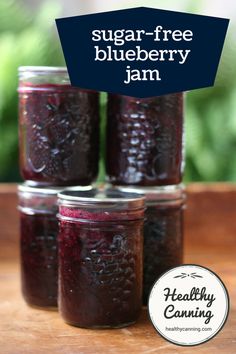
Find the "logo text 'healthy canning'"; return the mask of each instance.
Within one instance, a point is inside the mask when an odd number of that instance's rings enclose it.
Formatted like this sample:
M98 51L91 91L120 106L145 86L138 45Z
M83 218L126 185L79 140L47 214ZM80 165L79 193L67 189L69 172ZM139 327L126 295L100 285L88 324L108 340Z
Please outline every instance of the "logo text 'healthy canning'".
M198 345L207 341L214 337L222 328L226 321L229 310L229 299L227 291L221 279L214 273L208 269L198 265L183 265L172 269L163 274L155 283L150 293L148 304L148 308L150 319L158 333L167 340L177 345L186 346Z
M57 19L56 23L70 78L72 85L87 89L117 93L142 98L195 89L214 85L217 70L229 21L227 19L170 11L142 7L116 11Z
M211 310L209 310L216 298L213 293L207 293L206 287L199 288L195 287L192 288L189 293L185 293L177 292L177 289L175 288L172 290L168 287L164 289L164 296L166 302L171 301L171 303L166 306L164 310L164 316L166 319L190 317L193 318L203 318L205 324L209 324L211 319L214 315ZM185 309L181 311L177 309L173 303L180 301L196 301L205 302L205 309L200 309L199 305L191 309L187 310Z

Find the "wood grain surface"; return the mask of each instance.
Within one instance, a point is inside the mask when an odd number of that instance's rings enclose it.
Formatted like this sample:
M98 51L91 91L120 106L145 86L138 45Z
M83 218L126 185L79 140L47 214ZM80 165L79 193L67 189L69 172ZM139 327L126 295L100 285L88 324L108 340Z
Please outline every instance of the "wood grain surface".
M193 354L236 354L236 186L232 184L193 184L187 187L188 198L185 216L185 263L195 263L209 267L221 277L229 291L231 304L230 314L227 323L221 332L209 342L196 347L179 347L171 344L160 337L149 322L145 308L140 319L135 325L123 329L109 330L90 330L75 328L64 323L57 312L44 311L31 308L24 303L20 291L20 278L18 262L18 221L16 185L0 185L0 332L0 354L42 354L112 353L175 354L182 353Z

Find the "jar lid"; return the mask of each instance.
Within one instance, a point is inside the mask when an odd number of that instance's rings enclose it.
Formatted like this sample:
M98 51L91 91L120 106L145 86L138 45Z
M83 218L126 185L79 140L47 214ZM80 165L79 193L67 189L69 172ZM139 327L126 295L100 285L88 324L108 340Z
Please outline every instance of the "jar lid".
M18 209L22 212L26 214L32 215L37 214L55 214L58 212L58 208L57 197L58 193L65 189L65 187L59 186L52 187L48 188L44 187L35 187L29 186L27 182L22 184L18 185L18 192L19 202ZM76 188L84 191L87 190L92 189L92 186L82 186ZM67 187L70 189L75 187Z
M18 68L18 72L20 73L31 72L35 72L43 74L44 72L48 73L50 72L55 73L67 73L67 69L66 67L62 67L44 66L21 66Z
M153 187L129 186L110 186L110 185L106 188L116 190L123 192L133 193L137 193L145 196L147 202L158 201L162 202L167 201L181 200L185 199L186 196L185 191L185 187L182 183L178 185L158 186Z
M82 191L75 188L73 189L68 189L63 191L58 194L59 215L58 216L60 220L82 222L82 223L91 222L105 222L122 220L123 221L131 221L143 219L144 215L145 197L136 193L123 192L118 190L109 190L94 188L88 191Z
M57 196L59 192L60 192L66 189L70 190L71 188L73 191L74 187L57 186L49 187L38 187L29 185L26 181L25 183L19 184L18 187L18 192L27 193L31 193L40 195L51 196ZM77 190L86 191L93 189L94 188L90 185L88 186L77 186L76 188Z
M104 209L123 209L123 208L135 210L136 209L144 208L145 198L141 193L129 192L112 189L104 189L92 188L88 190L83 190L76 188L68 188L63 191L58 193L59 200L59 204L61 199L61 203L69 205L75 205L83 207L90 208L98 207Z

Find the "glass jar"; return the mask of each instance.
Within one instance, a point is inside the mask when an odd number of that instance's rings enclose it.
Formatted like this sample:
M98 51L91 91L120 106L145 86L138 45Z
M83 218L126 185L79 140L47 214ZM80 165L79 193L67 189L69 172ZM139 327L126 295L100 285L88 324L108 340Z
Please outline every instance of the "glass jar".
M154 283L159 276L171 268L183 264L183 215L185 195L181 188L176 190L174 186L173 191L163 193L159 191L146 191L145 194L147 199L146 204L146 210L145 214L146 218L144 228L144 267L143 304L147 304L149 294Z
M46 186L55 185L87 185L96 179L98 171L99 147L99 93L92 91L88 91L77 88L71 86L66 68L52 67L19 67L19 129L20 151L20 169L22 178L32 185Z
M57 202L57 194L60 189L56 188L51 189L33 188L23 184L18 187L19 206L20 216L20 231L21 275L21 281L23 297L28 304L32 306L52 308L57 306L57 274L58 270L57 249L58 221L56 215L58 211Z
M107 143L107 158L106 162L107 180L111 184L122 185L158 186L179 184L182 178L183 168L183 93L177 93L164 96L141 99L113 94L109 94L108 98Z
M88 192L66 191L59 194L59 218L60 222L59 241L59 307L61 315L67 323L80 327L93 328L116 328L126 326L135 322L140 314L142 302L142 268L144 199L136 194L124 193L116 191L106 192L94 189Z
M120 188L120 190L132 193L135 192L146 196L146 203L144 229L144 259L143 282L143 304L146 305L148 301L149 294L153 285L159 276L170 268L180 265L183 261L183 217L185 201L185 194L183 185L179 185L175 186L161 187L155 188L147 187L143 188L139 187L133 188Z

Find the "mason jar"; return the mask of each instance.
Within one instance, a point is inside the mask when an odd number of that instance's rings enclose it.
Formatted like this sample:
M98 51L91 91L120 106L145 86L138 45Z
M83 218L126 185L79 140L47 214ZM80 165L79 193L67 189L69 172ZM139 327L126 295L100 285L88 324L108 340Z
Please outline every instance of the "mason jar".
M57 201L57 194L61 189L57 188L45 189L33 187L23 184L18 187L19 206L18 207L20 214L20 251L21 273L21 284L23 296L28 305L46 308L53 308L57 306L57 277L58 270L57 247L58 225L57 214L58 210Z
M19 134L20 168L22 178L32 185L42 186L59 185L87 185L96 179L98 171L99 149L99 96L98 92L84 90L71 86L66 68L60 67L34 67L19 67Z
M116 185L162 186L167 185L173 185L181 183L184 165L183 152L183 93L176 93L163 96L141 99L113 94L108 94L107 125L107 151L106 162L107 182Z
M159 276L170 268L183 264L183 220L186 196L184 186L182 185L163 187L142 187L130 188L124 187L118 189L124 192L135 193L145 195L146 201L144 229L144 251L143 274L143 304L147 305L149 294L153 285Z
M116 191L100 191L95 189L85 192L75 191L64 191L59 194L59 219L60 223L59 240L59 310L64 320L68 323L76 326L90 328L116 328L126 326L135 322L140 314L142 302L142 273L144 198L134 193L124 193Z

